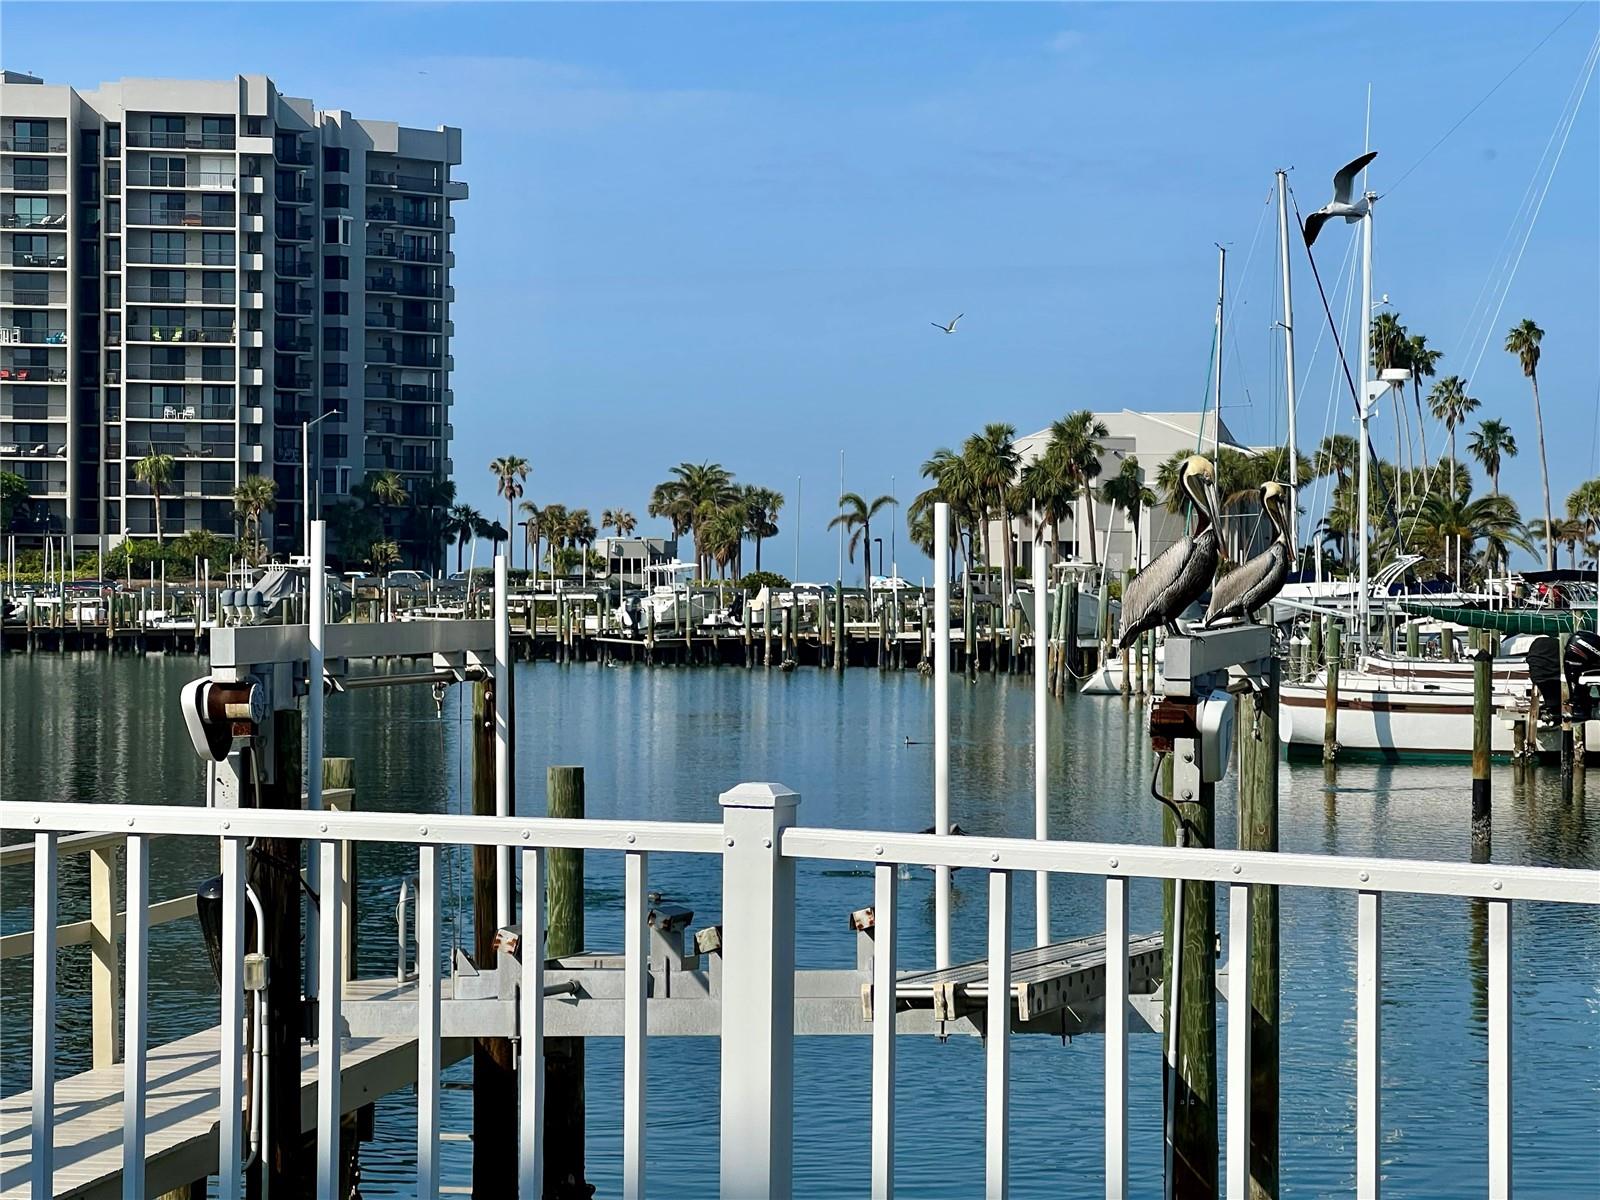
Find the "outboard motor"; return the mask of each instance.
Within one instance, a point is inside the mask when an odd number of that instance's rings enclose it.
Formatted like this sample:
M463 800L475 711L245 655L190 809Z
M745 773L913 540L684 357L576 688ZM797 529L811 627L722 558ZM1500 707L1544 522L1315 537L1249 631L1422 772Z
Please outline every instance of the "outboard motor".
M1596 718L1600 713L1600 634L1590 630L1578 630L1571 635L1562 662L1562 670L1567 682L1573 720L1580 723ZM1585 675L1590 677L1587 682L1580 682Z
M1561 711L1561 695L1560 650L1557 638L1542 634L1532 641L1525 655L1532 684L1538 690L1540 698L1540 723L1547 725L1558 724Z

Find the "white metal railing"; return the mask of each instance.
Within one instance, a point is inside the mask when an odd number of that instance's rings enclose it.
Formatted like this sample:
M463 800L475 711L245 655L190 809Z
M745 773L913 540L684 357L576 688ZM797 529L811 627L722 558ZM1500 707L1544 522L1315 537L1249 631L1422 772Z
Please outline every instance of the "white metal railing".
M1013 879L1019 871L1085 875L1104 879L1108 947L1128 945L1128 883L1135 878L1229 884L1230 976L1248 975L1252 888L1277 885L1354 892L1357 898L1357 1195L1379 1196L1382 960L1380 918L1385 893L1465 897L1488 904L1488 1151L1490 1196L1511 1194L1511 903L1548 902L1600 906L1600 872L1425 861L803 828L794 825L798 795L774 784L743 784L722 796L723 822L704 823L21 803L0 806L7 824L33 831L36 848L32 1165L35 1195L49 1195L55 1030L54 962L57 848L64 832L116 833L128 839L128 913L146 913L148 838L173 834L220 838L224 884L221 1112L240 1110L245 842L257 837L304 838L326 846L319 856L319 978L342 977L342 844L381 842L417 845L419 1195L438 1194L440 1019L440 847L481 845L520 855L524 947L543 942L543 851L555 847L625 854L623 1195L646 1194L645 1145L648 866L652 853L721 854L723 861L723 1011L739 1014L721 1029L721 1189L724 1197L791 1194L796 870L800 860L872 863L876 904L872 1036L872 1194L893 1194L897 874L903 863L988 871L989 1030L1009 1030ZM1110 1199L1128 1196L1127 1081L1128 970L1126 953L1107 955L1104 1191ZM521 1061L519 1174L528 1195L542 1177L543 961L537 952L524 955L520 1010ZM126 1010L124 1161L139 1165L144 1157L145 920L129 921ZM318 1193L330 1194L338 1157L341 996L325 987L318 1008ZM1229 1197L1246 1195L1250 1005L1233 1002L1228 1011L1226 1190ZM1009 1169L1009 1036L988 1036L986 1047L986 1196L1006 1195ZM222 1121L219 1163L222 1197L240 1196L241 1138L237 1121Z

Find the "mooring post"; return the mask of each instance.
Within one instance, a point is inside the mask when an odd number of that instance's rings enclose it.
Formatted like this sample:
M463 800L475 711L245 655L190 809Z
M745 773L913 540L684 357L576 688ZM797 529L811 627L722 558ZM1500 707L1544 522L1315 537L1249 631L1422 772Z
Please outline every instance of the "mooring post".
M842 579L836 581L835 602L836 619L833 634L834 655L833 668L836 672L842 672L847 665L847 646L845 630L845 606ZM870 547L867 548L870 556Z
M773 664L772 657L772 611L776 594L775 589L766 588L767 602L763 610L762 627L763 666L770 668Z
M1340 627L1330 620L1327 636L1327 651L1326 684L1324 710L1323 757L1325 764L1336 761L1338 745L1338 724L1337 719L1339 695L1340 657Z
M1571 698L1568 692L1564 673L1560 680L1560 691L1561 703L1558 715L1560 723L1560 780L1563 800L1570 799L1572 788L1575 737L1572 716ZM1560 661L1564 662L1571 633L1563 633L1558 638Z
M1492 723L1494 716L1492 697L1492 656L1482 631L1474 631L1472 642L1473 676L1474 683L1471 806L1471 833L1474 841L1489 837L1491 826L1491 801L1490 768Z
M1414 660L1420 657L1420 631L1416 620L1410 620L1405 624L1406 644L1406 653L1409 658Z
M1180 928L1174 929L1173 912L1177 885L1169 880L1163 883L1163 928L1166 947L1181 946L1181 952L1167 951L1164 996L1168 1047L1167 1080L1169 1113L1168 1144L1169 1195L1175 1200L1215 1200L1218 1194L1218 1109L1215 964L1215 892L1210 882L1183 881ZM1164 784L1185 823L1188 847L1214 847L1214 784L1202 782L1196 739L1178 738L1163 768ZM1180 844L1172 809L1164 808L1163 833L1165 845ZM1175 1031L1171 1015L1172 999L1182 989ZM1176 957L1181 980L1175 981L1171 968Z
M263 1151L268 1180L262 1181L260 1162L247 1173L247 1197L257 1200L266 1192L278 1197L308 1195L313 1191L312 1156L305 1153L301 1124L301 1050L305 1026L302 998L301 896L300 879L302 848L301 839L261 838L250 856L249 882L260 901L265 919L264 948L270 964L267 993L268 1029L266 1042L268 1103L264 1120L270 1138ZM301 718L298 710L278 710L272 714L273 774L259 789L261 808L295 810L301 809Z
M118 894L117 846L106 844L89 852L90 877L91 977L92 1002L91 1009L92 1063L94 1068L110 1067L121 1059L118 1019L118 999L121 994L119 945L115 929L116 898Z
M1280 1091L1279 1086L1279 900L1277 887L1257 884L1251 887L1249 976L1247 985L1237 981L1230 970L1229 1005L1244 1000L1236 986L1247 986L1251 1011L1250 1064L1249 1200L1276 1200L1278 1189ZM1263 688L1242 695L1239 725L1239 785L1238 844L1241 850L1276 852L1279 847L1279 716L1281 669L1277 659L1269 659Z
M508 1037L475 1038L473 1060L473 1195L481 1200L505 1196L510 1170L507 1164L507 1147L517 1146L517 1090L512 1043ZM475 816L495 816L497 803L496 708L503 679L482 680L474 684L472 810ZM498 856L495 847L473 847L473 893L474 965L482 972L494 972L497 959Z
M588 1200L592 1192L585 1179L585 1043L583 1038L544 1038L546 1100L544 1116L544 1200ZM547 961L581 953L584 948L584 865L582 849L551 849L546 851L546 944L542 952ZM584 768L580 766L550 766L547 773L547 817L579 820L585 816Z

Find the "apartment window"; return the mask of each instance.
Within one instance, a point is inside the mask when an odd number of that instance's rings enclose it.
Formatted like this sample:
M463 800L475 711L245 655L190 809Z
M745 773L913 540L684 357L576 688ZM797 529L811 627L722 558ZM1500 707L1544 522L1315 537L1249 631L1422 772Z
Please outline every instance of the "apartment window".
M206 194L201 197L202 203L202 211L209 212L222 212L231 213L233 209L233 195Z
M329 315L348 315L349 309L349 295L343 292L330 290L324 292L324 298L323 313Z
M234 260L235 235L229 234L207 233L202 236L202 261L207 265L231 265Z
M324 255L324 277L331 280L343 280L349 278L349 259L341 255Z
M12 122L12 133L16 149L27 151L47 149L48 141L48 122L41 120L29 120L19 119Z
M155 186L163 186L184 187L186 180L187 159L180 156L152 156L149 161L149 182Z
M325 208L349 208L349 189L348 185L328 183L324 185L324 193L323 202Z
M149 127L153 136L151 144L160 146L181 145L181 139L186 129L186 118L180 115L165 115L157 114L149 117ZM180 140L175 142L170 140L174 135Z
M348 364L340 362L328 362L323 364L323 382L325 386L344 387L348 385L348 377L349 371Z
M202 118L201 124L204 143L207 147L218 148L227 148L232 146L235 125L233 117L208 116Z
M153 263L170 264L179 264L185 262L186 246L185 234L176 232L153 232L150 236L149 261Z
M326 351L349 351L349 329L345 327L329 326L323 328L323 346Z
M45 190L48 186L48 160L44 159L18 158L13 161L14 187L18 190Z
M12 236L12 265L21 266L48 266L48 236L40 234L18 234Z
M265 129L266 123L264 118L252 116L246 118L246 131L248 136L255 137L265 136Z
M120 156L121 148L121 126L117 124L106 125L106 135L105 154L108 158Z
M323 153L323 159L324 171L329 172L347 173L349 169L349 152L347 148L325 147Z
M342 434L324 434L322 440L322 454L324 458L331 458L335 459L348 457L348 435Z
M351 218L342 216L324 218L324 243L330 245L350 245Z

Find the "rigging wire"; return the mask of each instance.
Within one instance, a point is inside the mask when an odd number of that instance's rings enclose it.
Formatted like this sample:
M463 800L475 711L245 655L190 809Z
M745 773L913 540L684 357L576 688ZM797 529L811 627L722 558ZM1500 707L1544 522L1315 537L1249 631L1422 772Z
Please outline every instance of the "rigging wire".
M1420 158L1404 171L1383 195L1389 196L1506 83L1586 5L1580 1L1565 16L1442 135L1428 149Z

